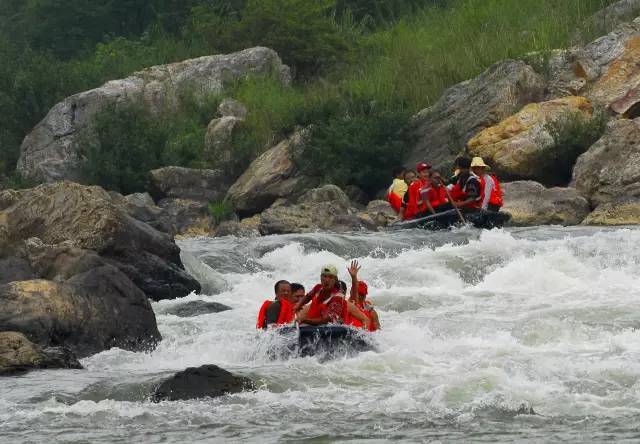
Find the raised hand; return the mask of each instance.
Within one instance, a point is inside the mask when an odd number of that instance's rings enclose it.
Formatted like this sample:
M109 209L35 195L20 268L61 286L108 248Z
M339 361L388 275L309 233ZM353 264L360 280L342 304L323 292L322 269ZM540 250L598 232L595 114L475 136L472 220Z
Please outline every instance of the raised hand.
M352 278L357 278L357 275L361 268L357 260L353 260L351 263L350 267L346 268L349 274Z

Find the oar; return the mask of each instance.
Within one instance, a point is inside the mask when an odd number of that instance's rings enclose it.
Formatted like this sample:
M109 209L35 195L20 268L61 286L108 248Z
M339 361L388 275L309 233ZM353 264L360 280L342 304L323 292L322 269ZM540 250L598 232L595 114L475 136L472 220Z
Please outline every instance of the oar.
M454 202L447 187L443 185L441 186L444 186L446 194L450 202L454 207L458 216L463 224L466 224L466 220L457 206L455 206Z

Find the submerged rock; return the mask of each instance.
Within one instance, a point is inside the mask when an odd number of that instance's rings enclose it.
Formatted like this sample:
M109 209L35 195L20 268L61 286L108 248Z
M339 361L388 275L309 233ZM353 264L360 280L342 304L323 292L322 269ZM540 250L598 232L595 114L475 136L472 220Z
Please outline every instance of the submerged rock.
M510 225L521 226L557 224L566 226L580 224L589 213L590 209L588 201L573 188L563 188L559 187L545 188L542 184L532 181L515 181L517 182L504 183L502 187L504 195L504 205L503 210L511 214Z
M417 140L410 150L407 163L412 166L419 162L427 160L433 164L436 169L449 169L455 157L464 151L465 144L478 132L495 124L519 111L524 105L539 101L543 98L545 86L543 79L528 65L522 61L506 60L493 65L476 78L460 83L446 90L434 105L419 112L413 119L409 133Z
M82 367L71 351L64 347L58 347L42 348L28 340L22 333L10 331L4 331L0 333L0 376L9 376L23 373L29 370L38 369L47 369L62 368L81 369Z
M591 103L583 97L572 96L546 102L530 104L498 124L482 131L468 142L468 151L473 156L481 156L493 169L500 176L507 179L528 179L550 184L566 179L565 185L569 180L570 172L578 153L566 152L566 147L555 146L555 142L548 128L548 124L570 115L585 121L591 118L593 109Z
M191 301L184 304L172 307L166 310L165 313L181 317L191 317L205 314L216 313L231 310L231 307L225 305L217 302L195 301Z
M249 379L244 377L236 376L225 370L215 365L205 365L197 368L192 367L176 374L172 377L161 384L156 390L151 399L156 402L166 400L170 401L222 396L226 394L231 394L254 389L254 383Z

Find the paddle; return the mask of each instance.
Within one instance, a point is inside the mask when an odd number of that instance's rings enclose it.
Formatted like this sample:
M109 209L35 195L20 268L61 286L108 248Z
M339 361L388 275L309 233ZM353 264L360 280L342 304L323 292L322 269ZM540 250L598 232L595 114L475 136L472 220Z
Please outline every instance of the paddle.
M458 216L463 224L466 224L466 220L457 206L455 206L454 202L447 187L443 185L441 186L444 186L447 197L449 200L449 201L454 207Z

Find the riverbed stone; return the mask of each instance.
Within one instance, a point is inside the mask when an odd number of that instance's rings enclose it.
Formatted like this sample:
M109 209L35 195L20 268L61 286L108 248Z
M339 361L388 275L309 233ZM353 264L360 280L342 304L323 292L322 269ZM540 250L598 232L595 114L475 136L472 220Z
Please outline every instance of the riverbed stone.
M10 376L20 374L30 370L39 369L50 369L59 368L82 369L81 365L70 350L64 347L55 347L43 348L31 342L21 332L3 331L0 334L0 376Z
M586 122L592 117L593 109L591 102L583 97L571 96L544 102L526 105L523 109L494 126L485 129L472 138L467 144L469 154L482 157L493 169L497 174L505 179L527 179L534 180L547 184L553 184L564 178L568 183L571 168L578 154L562 151L568 148L557 146L549 129L548 124L567 118L581 119Z
M608 226L631 225L636 225L640 224L640 199L626 197L622 197L599 205L586 217L582 223L584 225L601 225Z
M177 305L165 310L164 313L174 315L180 317L191 317L206 314L216 313L231 310L231 307L217 302L197 301L190 301L183 304Z
M462 82L446 90L436 103L415 115L409 128L408 135L410 139L415 139L408 156L408 165L413 166L418 162L429 161L436 169L449 170L456 156L463 152L466 144L473 136L484 129L492 126L520 110L524 105L542 100L545 88L545 83L542 77L523 61L506 60L493 65L476 78Z
M202 202L208 202L221 200L225 195L229 187L229 179L225 171L218 169L203 169L189 168L174 166L169 166L150 171L150 186L151 192L157 201L166 198L187 199Z
M251 380L245 377L235 375L215 365L206 365L199 367L191 367L175 375L162 383L156 390L152 398L156 402L167 400L167 401L184 400L203 398L210 398L237 393L248 390L252 390L256 387Z
M96 114L115 104L139 103L156 114L167 107L176 106L183 90L188 89L199 95L220 92L228 84L250 76L263 75L272 76L283 84L289 84L291 80L289 68L283 64L275 51L262 47L256 47L230 54L206 56L166 65L153 66L123 79L109 81L101 87L70 96L54 106L45 117L24 139L17 167L20 174L29 179L46 182L68 179L77 181L82 179L81 169L83 160L79 152L78 142L90 126Z
M545 188L542 184L532 181L517 181L501 184L504 196L504 205L502 209L512 215L509 225L518 226L549 225L576 225L581 223L590 212L590 207L588 201L578 193L576 189L559 187Z

